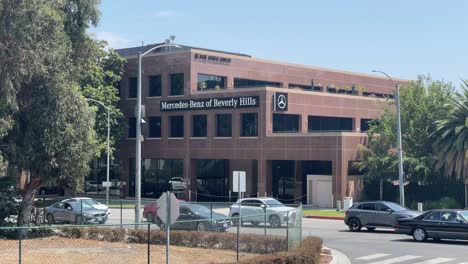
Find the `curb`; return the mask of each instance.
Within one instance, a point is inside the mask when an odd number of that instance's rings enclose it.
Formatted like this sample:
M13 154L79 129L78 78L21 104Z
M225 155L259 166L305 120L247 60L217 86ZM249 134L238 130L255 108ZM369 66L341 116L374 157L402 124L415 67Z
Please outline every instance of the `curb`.
M351 262L347 256L341 252L337 250L333 249L330 249L331 251L332 260L331 260L330 264L351 264Z
M302 218L318 219L336 220L343 220L346 218L340 217L335 217L319 216L305 216Z

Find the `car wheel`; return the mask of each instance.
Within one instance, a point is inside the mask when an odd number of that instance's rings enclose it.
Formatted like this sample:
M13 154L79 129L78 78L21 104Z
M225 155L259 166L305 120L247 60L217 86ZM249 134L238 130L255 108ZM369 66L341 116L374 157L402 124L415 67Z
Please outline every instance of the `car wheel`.
M367 230L373 232L371 231L375 231L376 228L374 227L366 227Z
M54 218L54 216L53 215L49 213L46 218L48 224L53 224L55 223Z
M238 213L234 213L232 216L233 219L231 219L232 223L233 226L237 226L239 221L239 215Z
M269 223L272 228L277 228L281 226L281 222L279 217L276 215L271 215L269 219Z
M413 236L414 240L418 241L419 242L423 242L427 240L427 234L425 230L421 228L416 228L413 232Z
M197 226L197 231L206 231L207 229L204 223L198 223Z
M154 223L154 217L152 213L148 213L146 216L147 221L150 223Z
M362 227L360 221L358 219L354 218L353 218L349 220L348 224L349 230L353 232L356 232L360 231Z
M75 224L78 224L76 225L81 224L82 224L82 217L79 215L78 214L75 218Z

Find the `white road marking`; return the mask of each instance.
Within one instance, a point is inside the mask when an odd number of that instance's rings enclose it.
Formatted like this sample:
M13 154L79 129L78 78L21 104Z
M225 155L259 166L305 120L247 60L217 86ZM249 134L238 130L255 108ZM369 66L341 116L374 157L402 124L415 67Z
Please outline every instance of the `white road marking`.
M377 254L369 255L357 258L355 259L360 260L370 260L383 257L389 256L391 254L378 253Z
M399 257L398 257L381 261L372 263L370 264L390 264L395 263L402 262L419 258L421 258L421 256L418 256L407 255Z
M453 258L436 258L434 259L433 259L421 262L415 263L413 264L435 264L447 262L454 260Z

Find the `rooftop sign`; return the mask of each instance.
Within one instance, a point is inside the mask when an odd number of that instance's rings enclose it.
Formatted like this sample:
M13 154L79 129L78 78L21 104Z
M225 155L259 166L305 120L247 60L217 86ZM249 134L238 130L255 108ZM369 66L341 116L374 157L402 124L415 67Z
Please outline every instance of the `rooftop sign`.
M198 53L195 53L194 56L195 60L202 62L205 62L217 64L223 64L225 65L230 64L232 59L231 58L223 57L216 56Z
M220 98L198 99L185 100L165 101L160 101L160 111L177 111L196 110L219 109L234 109L255 107L259 107L259 96L243 96L241 97L226 97Z

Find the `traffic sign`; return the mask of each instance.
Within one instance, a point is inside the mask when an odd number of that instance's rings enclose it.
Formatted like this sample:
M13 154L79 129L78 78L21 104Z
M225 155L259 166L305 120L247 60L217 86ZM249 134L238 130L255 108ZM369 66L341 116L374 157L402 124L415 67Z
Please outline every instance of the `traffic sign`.
M179 216L179 202L175 195L173 193L167 192L161 195L157 202L157 214L163 223L165 224L169 223L170 224L174 224Z
M244 171L233 171L233 192L239 192L239 188L241 193L246 192L246 172Z

